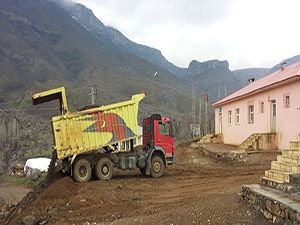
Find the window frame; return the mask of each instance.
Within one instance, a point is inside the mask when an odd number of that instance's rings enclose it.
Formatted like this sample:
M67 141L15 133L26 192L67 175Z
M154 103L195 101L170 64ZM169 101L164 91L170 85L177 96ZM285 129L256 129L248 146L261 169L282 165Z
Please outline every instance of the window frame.
M240 125L240 108L236 108L235 111L235 121L236 125Z
M232 126L232 110L228 110L228 125L231 126Z
M261 101L260 104L260 113L264 113L265 111L265 106L264 101Z
M291 98L290 99L290 94L289 93L285 93L283 96L283 104L284 108L290 108Z
M248 104L248 124L254 124L255 118L255 109L254 104L250 104L249 106Z
M158 125L159 134L165 136L171 137L172 135L172 133L171 128L172 130L171 123L169 122L159 122ZM161 128L163 125L164 131L162 132Z

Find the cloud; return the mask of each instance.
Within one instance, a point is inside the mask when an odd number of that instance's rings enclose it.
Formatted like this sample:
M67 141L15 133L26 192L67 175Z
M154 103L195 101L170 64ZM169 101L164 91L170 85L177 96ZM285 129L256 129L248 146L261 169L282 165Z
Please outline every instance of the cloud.
M129 0L125 1L115 0L73 0L83 4L92 9L97 17L105 24L116 28L133 41L160 49L167 59L180 66L187 66L193 58L201 61L213 59L229 60L232 69L247 67L271 66L283 59L300 53L300 45L298 39L300 32L297 28L298 26L297 18L300 1L296 0L288 0L284 1L276 0L221 0L191 0L187 1L177 0Z

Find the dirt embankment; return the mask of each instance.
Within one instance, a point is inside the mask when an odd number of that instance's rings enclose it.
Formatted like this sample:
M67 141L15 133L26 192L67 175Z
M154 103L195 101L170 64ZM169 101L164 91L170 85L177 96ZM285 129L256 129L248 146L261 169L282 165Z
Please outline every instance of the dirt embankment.
M177 151L177 164L168 168L164 176L158 179L142 177L138 171L117 171L113 180L106 182L94 180L84 184L75 183L70 177L63 177L36 192L33 198L22 206L6 223L11 224L20 224L24 217L32 214L37 220L59 225L66 224L112 224L116 225L153 224L173 225L178 224L221 224L270 225L259 212L254 211L251 207L241 201L238 194L242 184L257 183L275 156L270 154L257 156L260 160L256 164L254 160L248 164L237 162L225 162L209 158L202 153L201 149L191 148L187 145L180 145Z

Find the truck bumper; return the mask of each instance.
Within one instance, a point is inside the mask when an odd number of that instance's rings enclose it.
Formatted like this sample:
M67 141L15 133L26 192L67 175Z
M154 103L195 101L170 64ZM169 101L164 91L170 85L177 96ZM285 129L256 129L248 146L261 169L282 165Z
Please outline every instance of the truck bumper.
M176 161L175 156L175 155L167 157L166 158L166 164L169 165L175 164Z

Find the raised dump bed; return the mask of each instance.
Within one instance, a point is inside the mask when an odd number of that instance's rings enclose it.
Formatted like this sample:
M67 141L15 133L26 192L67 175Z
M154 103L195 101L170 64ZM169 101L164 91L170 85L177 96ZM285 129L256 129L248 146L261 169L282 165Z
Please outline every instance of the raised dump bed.
M166 166L174 163L175 158L174 151L174 141L171 122L168 118L155 114L143 120L143 145L140 150L134 149L133 140L138 137L138 123L137 119L139 102L145 97L145 93L133 95L130 100L108 105L75 112L69 112L64 87L61 87L33 95L33 103L38 104L54 100L59 100L60 104L61 115L52 118L54 142L54 149L59 160L60 169L71 174L76 181L85 182L91 178L91 174L95 172L97 179L107 180L112 177L114 167L121 169L132 169L139 168L143 175L150 175L153 177L158 177L162 175ZM131 146L123 151L119 150L121 143Z

